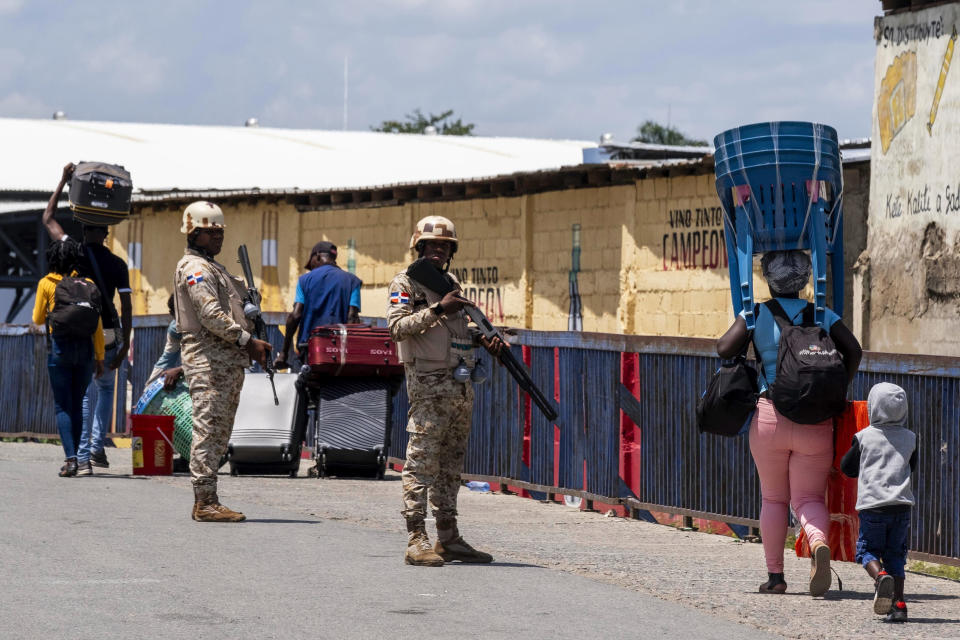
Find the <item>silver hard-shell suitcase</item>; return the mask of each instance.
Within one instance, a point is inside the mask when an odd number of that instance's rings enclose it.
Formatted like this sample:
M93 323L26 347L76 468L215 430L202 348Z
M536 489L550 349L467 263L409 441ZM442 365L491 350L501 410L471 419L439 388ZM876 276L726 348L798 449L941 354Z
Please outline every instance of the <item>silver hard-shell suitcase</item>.
M247 371L231 436L228 443L227 456L231 475L250 474L285 474L295 478L299 469L302 446L307 418L307 400L296 374L278 372L275 376L276 389L280 404L275 406L269 381L265 373L255 373Z

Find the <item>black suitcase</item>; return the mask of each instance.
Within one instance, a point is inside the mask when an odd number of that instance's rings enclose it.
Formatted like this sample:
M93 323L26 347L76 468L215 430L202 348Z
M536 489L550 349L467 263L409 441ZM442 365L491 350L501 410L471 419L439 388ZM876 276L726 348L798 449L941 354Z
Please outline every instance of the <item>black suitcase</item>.
M396 382L388 378L329 378L312 390L318 400L314 415L315 453L318 477L334 476L373 477L383 480L390 441L392 414L392 395L397 387Z
M307 398L303 385L294 373L276 373L275 382L280 405L274 405L271 388L265 373L252 373L248 371L246 375L231 435L228 443L226 459L229 463L231 475L252 474L285 474L292 478L297 476L307 420Z
M93 225L111 225L123 221L129 216L133 186L130 174L122 166L96 162L80 162L76 167L70 181L69 194L69 207L74 213L74 219L80 222Z

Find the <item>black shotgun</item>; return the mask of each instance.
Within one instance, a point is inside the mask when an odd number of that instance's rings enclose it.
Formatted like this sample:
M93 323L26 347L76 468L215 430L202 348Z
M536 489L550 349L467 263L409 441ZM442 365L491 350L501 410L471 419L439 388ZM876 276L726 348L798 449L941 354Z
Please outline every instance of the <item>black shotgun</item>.
M247 295L243 301L243 308L244 314L254 325L254 337L267 342L267 335L266 328L259 305L261 298L259 291L255 287L252 271L246 246L242 243L238 249L238 260L242 269L247 289ZM279 405L274 379L275 370L268 356L265 369L272 387L275 405Z
M479 329L485 338L499 337L503 342L505 348L501 350L499 360L518 384L522 390L529 394L532 400L546 417L552 421L557 419L558 413L531 378L524 364L517 359L500 333L479 309L469 303L463 309ZM439 296L443 296L457 288L446 274L439 270L426 258L421 258L410 265L406 273L410 278Z

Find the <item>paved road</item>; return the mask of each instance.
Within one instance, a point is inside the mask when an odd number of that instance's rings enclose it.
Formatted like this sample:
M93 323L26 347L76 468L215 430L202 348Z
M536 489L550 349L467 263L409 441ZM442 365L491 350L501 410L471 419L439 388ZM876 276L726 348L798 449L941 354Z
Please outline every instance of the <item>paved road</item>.
M111 449L109 475L64 480L55 477L60 451L52 445L0 444L0 637L131 638L134 634L159 637L353 638L374 636L462 638L626 638L645 637L760 638L960 638L960 583L910 574L906 583L912 622L906 627L885 624L871 612L872 585L863 570L851 563L835 563L845 590L831 590L825 598L811 598L804 587L809 562L786 554L786 575L790 591L786 596L765 596L755 591L765 577L761 545L571 509L515 497L461 490L461 525L470 542L495 554L498 564L484 567L450 565L437 570L402 565L405 534L400 516L399 481L394 473L387 481L221 476L221 492L226 503L243 509L252 520L239 526L195 524L187 517L192 499L188 477L130 478L130 451Z
M196 524L187 518L189 495L184 487L144 478L113 474L71 479L55 478L56 462L48 458L11 460L0 451L0 577L3 586L0 636L7 638L372 638L377 636L447 638L616 638L691 635L702 638L771 638L775 636L641 593L525 562L500 562L487 567L452 565L439 569L407 567L400 561L404 535L242 501L230 502L250 515L250 521L239 525Z

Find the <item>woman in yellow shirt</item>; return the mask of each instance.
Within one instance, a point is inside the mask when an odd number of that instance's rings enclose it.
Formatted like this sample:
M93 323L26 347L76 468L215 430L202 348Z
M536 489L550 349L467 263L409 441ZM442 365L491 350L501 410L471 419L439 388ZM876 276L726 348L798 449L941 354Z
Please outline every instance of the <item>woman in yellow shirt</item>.
M38 284L36 301L33 313L33 323L47 326L48 360L47 365L55 402L56 420L66 460L59 473L62 478L78 474L77 449L82 428L82 399L94 371L98 377L103 373L104 337L98 309L97 328L88 336L75 334L76 326L67 326L59 330L51 324L57 285L67 276L75 276L83 254L80 244L71 238L66 237L50 244L46 253L47 260L50 271ZM81 301L73 307L92 326L92 309L100 304L99 293L91 281L90 288L79 287L90 294L90 302Z

